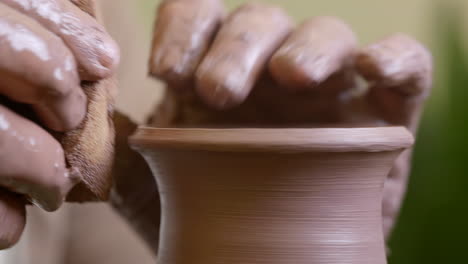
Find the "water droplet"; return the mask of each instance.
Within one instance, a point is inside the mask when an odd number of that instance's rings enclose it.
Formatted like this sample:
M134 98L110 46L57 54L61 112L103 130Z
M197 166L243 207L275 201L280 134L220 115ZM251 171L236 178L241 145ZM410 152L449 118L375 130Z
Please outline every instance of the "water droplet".
M64 67L66 71L71 71L73 68L73 58L70 56L69 55L65 61L65 63Z
M3 114L0 114L0 130L6 131L7 130L10 128L10 124L6 119Z
M43 40L28 29L21 25L13 25L5 21L0 21L0 39L6 39L13 49L19 52L25 50L30 51L43 61L47 61L51 59L47 45Z
M62 70L60 68L56 68L58 69L55 69L54 73L54 77L58 80L62 80L64 79L63 77Z

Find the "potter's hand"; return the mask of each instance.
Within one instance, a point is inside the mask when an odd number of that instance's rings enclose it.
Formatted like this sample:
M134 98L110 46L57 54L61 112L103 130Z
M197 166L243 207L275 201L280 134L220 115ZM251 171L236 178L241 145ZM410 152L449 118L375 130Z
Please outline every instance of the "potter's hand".
M424 99L428 96L431 85L432 64L430 54L420 43L400 33L363 48L358 47L355 35L347 25L338 19L330 17L319 17L310 19L294 28L289 18L281 9L259 4L247 4L233 12L225 18L221 2L217 0L170 0L160 6L155 30L150 68L152 74L169 84L169 96L176 100L166 100L161 106L153 120L154 125L171 126L317 126L324 124L335 126L378 125L403 125L415 134L420 116ZM385 186L385 197L383 205L385 231L388 236L399 209L406 187L410 156L409 150L396 163Z
M108 76L114 69L118 61L118 50L116 45L94 19L67 0L0 0L0 76L2 80L0 84L0 187L0 249L10 247L19 239L25 223L25 205L27 199L48 211L56 210L62 203L67 194L77 181L77 172L67 170L62 146L46 130L57 132L68 131L78 126L85 116L87 104L86 97L80 86L81 80L93 81ZM34 109L35 116L29 119L22 115L20 109ZM30 120L41 120L36 123Z

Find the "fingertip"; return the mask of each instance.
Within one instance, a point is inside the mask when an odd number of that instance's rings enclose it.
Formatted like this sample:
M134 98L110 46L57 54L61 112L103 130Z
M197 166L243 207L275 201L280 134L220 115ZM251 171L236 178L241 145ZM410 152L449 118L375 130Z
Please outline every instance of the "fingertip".
M399 33L393 35L362 49L358 54L355 62L356 68L361 75L369 81L380 84L378 86L385 86L395 88L400 92L411 96L416 95L427 94L432 84L432 72L433 67L432 56L428 49L411 37L404 34Z
M81 124L85 117L87 112L87 98L82 89L78 88L65 95L58 97L51 97L45 100L43 104L34 105L34 107L41 119L48 128L54 131L60 132L64 132L72 130L76 128Z
M99 46L101 53L99 60L100 64L106 69L107 69L107 74L102 78L108 77L114 73L118 67L120 63L120 49L117 43L109 36L108 36L101 46Z
M293 91L305 90L312 87L315 87L326 78L324 71L317 71L313 68L311 71L310 67L304 67L304 54L299 52L294 54L292 52L284 53L280 51L273 56L269 64L269 69L276 82L283 87Z
M81 172L76 168L67 168L63 154L59 144L56 148L61 150L55 153L56 155L54 162L49 164L54 168L49 170L48 175L42 175L42 179L38 179L37 186L31 188L31 190L28 194L30 201L35 205L48 212L53 212L59 209L64 202L68 194L74 186L83 180Z
M96 10L93 1L85 0L79 0L73 3L67 1L60 7L64 12L68 12L76 20L74 27L69 27L67 23L72 23L64 18L64 23L58 27L54 27L52 31L59 35L68 47L74 54L79 66L80 79L88 81L96 81L107 78L113 75L116 71L120 62L120 50L118 44L106 30L104 26L96 20L94 15Z
M213 43L196 72L196 89L200 97L210 106L220 109L225 109L234 107L245 101L257 81L261 78L268 65L269 60L276 50L286 38L291 31L292 21L282 8L270 5L255 3L250 3L240 7L230 14L222 26Z
M8 249L15 245L19 240L23 232L26 222L26 212L25 205L21 199L15 194L11 194L4 190L0 190L0 250Z
M366 96L369 104L375 113L387 122L396 125L402 125L408 128L412 133L416 133L423 109L425 100L430 94L432 83L432 59L428 50L420 43L407 35L401 34L396 34L368 46L361 50L358 55L356 61L356 70L360 74L370 83L370 88Z
M189 83L193 77L194 72L195 68L186 63L181 63L183 60L183 54L176 50L172 48L167 49L163 48L155 50L151 58L149 67L150 71L150 75L160 79L170 84L180 84Z
M180 0L178 1L163 1L158 8L153 37L149 67L151 75L169 83L182 86L193 81L194 76L198 66L206 53L219 27L224 16L224 6L222 1L216 0L202 0L192 1Z
M205 103L214 108L221 110L231 108L242 103L246 98L252 88L253 84L248 84L247 76L238 71L227 73L222 66L205 70L205 66L202 66L196 76L196 91L199 96Z
M120 49L117 43L109 36L100 36L98 43L84 43L79 45L84 45L88 44L87 51L94 50L91 52L83 52L83 54L78 54L74 56L78 56L77 60L79 64L79 75L81 80L90 81L97 81L108 78L114 75L116 72L120 63ZM77 54L76 47L72 47L76 50L73 52ZM108 33L101 33L106 35Z
M322 83L335 73L347 66L354 57L357 45L357 39L354 33L348 25L337 18L331 17L315 17L304 22L293 32L273 56L269 66L272 74L276 81L285 87L294 90L304 90L313 88Z
M59 208L62 204L67 194L76 184L82 177L72 174L68 171L63 149L61 145L53 136L33 122L0 105L0 114L2 126L0 128L0 138L2 150L9 155L0 155L0 186L13 192L22 194L35 204L48 211L53 211ZM9 208L10 203L4 203L1 208ZM0 201L3 196L0 188Z

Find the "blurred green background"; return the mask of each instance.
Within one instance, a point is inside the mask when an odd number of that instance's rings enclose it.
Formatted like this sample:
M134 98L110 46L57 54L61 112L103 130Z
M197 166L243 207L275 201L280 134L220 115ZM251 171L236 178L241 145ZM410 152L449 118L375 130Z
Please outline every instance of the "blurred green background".
M468 249L468 194L465 190L468 186L468 118L468 78L467 35L468 0L453 1L445 0L368 0L343 1L339 0L318 1L302 0L272 0L266 1L284 7L299 21L310 16L323 15L336 15L351 24L364 45L394 32L403 32L413 35L431 49L434 56L435 72L435 80L432 96L428 102L424 117L419 132L408 193L398 225L390 243L390 264L467 263L466 256ZM156 2L149 0L141 2L142 22L150 27ZM234 7L246 1L227 1L229 7Z
M465 40L466 34L463 20L464 16L463 9L456 5L439 2L434 10L433 29L432 34L433 40L431 47L435 55L436 77L433 96L429 102L420 130L414 158L414 165L407 198L403 208L400 220L390 245L392 251L390 263L400 264L409 263L467 263L466 256L468 230L467 226L468 220L467 208L468 196L465 188L468 186L468 138L468 106L466 102L468 94L468 62L466 54L467 49Z

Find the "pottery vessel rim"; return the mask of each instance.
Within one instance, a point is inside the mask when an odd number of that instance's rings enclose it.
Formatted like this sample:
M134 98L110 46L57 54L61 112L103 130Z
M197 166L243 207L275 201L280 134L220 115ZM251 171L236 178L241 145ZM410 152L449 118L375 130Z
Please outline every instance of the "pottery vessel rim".
M183 128L160 128L140 127L129 140L133 148L141 150L150 148L155 149L175 149L232 152L371 152L392 151L409 147L413 144L414 139L410 132L404 127L373 127L351 128L251 128L229 129Z

